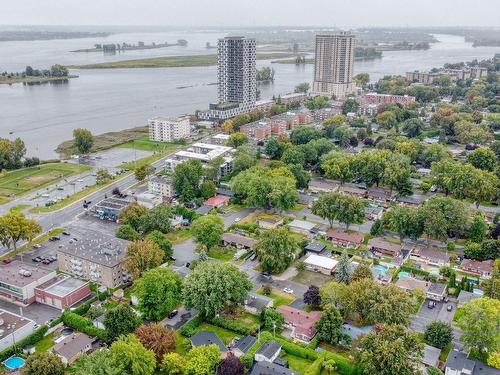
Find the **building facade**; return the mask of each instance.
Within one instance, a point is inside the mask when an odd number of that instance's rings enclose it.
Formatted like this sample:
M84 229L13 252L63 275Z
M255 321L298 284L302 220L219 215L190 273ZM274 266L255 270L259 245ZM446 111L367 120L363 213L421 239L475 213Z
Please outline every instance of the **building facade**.
M171 178L167 176L153 176L148 181L148 192L156 195L160 197L170 198L174 196L175 194Z
M149 132L149 137L151 141L164 142L172 142L178 140L185 139L190 137L190 119L189 116L174 118L166 118L158 117L148 120Z
M352 80L355 45L355 38L353 34L349 32L342 32L333 34L320 34L316 35L315 50L315 65L314 70L313 93L343 98L347 95L354 92L354 85Z

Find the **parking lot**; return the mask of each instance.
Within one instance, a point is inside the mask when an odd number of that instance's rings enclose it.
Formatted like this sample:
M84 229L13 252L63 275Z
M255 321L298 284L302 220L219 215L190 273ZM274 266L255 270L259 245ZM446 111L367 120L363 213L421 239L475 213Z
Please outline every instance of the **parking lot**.
M47 323L60 316L61 312L60 310L50 306L38 303L34 303L26 307L21 307L12 303L8 302L4 300L0 299L0 309L5 310L12 313L24 316L34 321L39 325Z
M152 152L133 149L131 148L114 148L109 150L98 152L84 158L75 159L71 162L92 166L98 168L114 168L119 167L123 163L125 163L144 158L148 156L152 155Z

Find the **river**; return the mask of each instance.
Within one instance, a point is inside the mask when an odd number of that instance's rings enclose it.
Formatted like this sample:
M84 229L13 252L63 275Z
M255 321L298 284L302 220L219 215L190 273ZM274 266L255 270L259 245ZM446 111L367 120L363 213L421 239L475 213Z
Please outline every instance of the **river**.
M216 67L186 68L122 69L98 70L77 70L71 72L81 76L63 83L48 83L40 85L0 85L0 137L21 137L26 144L29 155L36 155L44 159L58 156L53 150L60 142L71 138L73 129L79 127L87 128L95 134L123 129L145 124L148 118L158 115L172 116L207 108L209 102L216 101ZM55 63L78 64L157 56L207 53L205 43L210 42L214 45L217 39L225 34L218 32L205 33L201 32L177 32L130 34L116 34L104 39L87 39L23 42L0 42L0 71L18 71L29 65L38 68L45 68ZM474 48L461 37L446 35L435 35L439 41L426 51L384 51L382 59L355 63L355 74L366 71L374 81L387 74L402 74L410 70L425 70L441 66L445 63L490 58L500 51L499 47L484 47ZM298 66L291 64L273 64L276 73L274 84L260 85L262 99L292 91L295 85L312 79L313 65ZM111 56L100 53L70 53L75 49L91 47L94 43L121 42L135 43L139 41L150 42L173 42L179 39L188 39L188 47L172 47L152 50L128 51L121 55ZM258 61L258 66L269 66L271 61Z

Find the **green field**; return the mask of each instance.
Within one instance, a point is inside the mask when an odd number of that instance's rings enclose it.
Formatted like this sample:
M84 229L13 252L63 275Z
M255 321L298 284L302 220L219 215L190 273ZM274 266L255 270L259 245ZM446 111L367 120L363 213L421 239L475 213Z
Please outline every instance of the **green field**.
M13 198L11 195L20 196L32 190L42 188L58 181L65 177L84 172L92 168L85 166L72 164L58 163L49 163L34 167L22 169L10 172L0 177L0 203L5 203Z
M294 301L295 297L294 296L273 288L270 295L267 296L274 300L274 307L278 307L282 305L288 305ZM262 287L257 290L258 295L259 294L264 295Z
M164 152L172 151L176 149L180 146L186 146L182 143L177 143L157 142L149 140L148 135L139 139L130 141L122 144L117 147L124 148L130 148L139 150L144 151L149 151L153 152L160 151L166 151Z
M106 69L129 68L164 68L187 67L195 67L212 66L217 64L217 55L174 56L129 60L91 64L67 66L71 69ZM295 55L286 52L282 53L276 52L272 52L268 53L261 53L257 54L257 60L264 60L290 57Z

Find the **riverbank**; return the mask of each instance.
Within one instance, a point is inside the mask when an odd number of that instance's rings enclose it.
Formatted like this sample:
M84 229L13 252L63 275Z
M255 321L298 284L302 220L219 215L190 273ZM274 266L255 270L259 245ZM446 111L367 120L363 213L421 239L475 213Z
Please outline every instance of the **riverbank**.
M65 81L69 79L78 78L78 75L69 75L64 77L42 77L28 76L24 77L20 76L8 77L4 76L0 76L0 84L15 84L19 83L28 84L40 84L48 82L61 82Z
M66 67L69 69L122 69L139 68L164 68L187 67L194 67L213 66L217 64L217 55L193 55L191 56L174 56L140 59L118 61L92 64L78 65L72 65ZM269 53L257 53L257 60L266 60L282 58L289 58L296 55L292 53L271 52Z
M143 138L148 135L148 126L143 126L123 130L115 132L110 132L97 135L94 135L94 143L91 152L103 151L121 145ZM55 151L65 158L69 158L74 152L74 144L73 140L67 140L58 145Z

